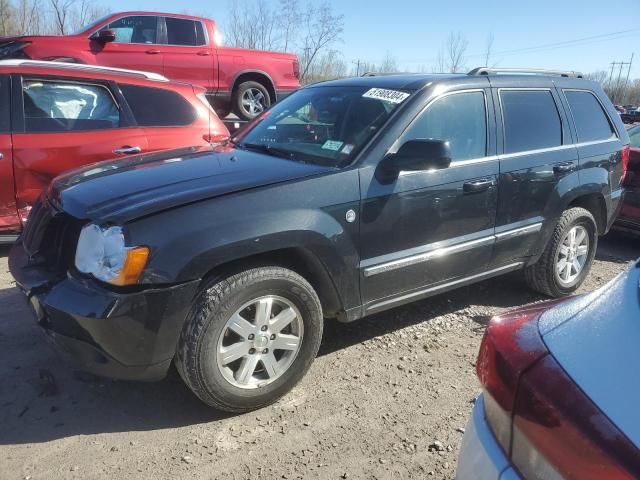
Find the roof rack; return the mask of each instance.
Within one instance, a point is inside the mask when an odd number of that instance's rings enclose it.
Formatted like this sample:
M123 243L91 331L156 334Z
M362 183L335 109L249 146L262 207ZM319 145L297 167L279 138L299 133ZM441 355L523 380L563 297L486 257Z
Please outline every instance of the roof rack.
M487 75L500 73L515 74L531 74L555 76L568 77L583 78L583 74L575 71L569 71L553 70L530 68L503 68L483 67L479 67L468 72L468 75L474 76L475 75Z
M25 60L13 59L11 60L0 60L0 66L29 67L58 68L75 71L94 72L92 73L108 72L119 73L125 75L134 76L151 80L166 82L170 81L164 76L156 73L102 66L73 63L49 61Z

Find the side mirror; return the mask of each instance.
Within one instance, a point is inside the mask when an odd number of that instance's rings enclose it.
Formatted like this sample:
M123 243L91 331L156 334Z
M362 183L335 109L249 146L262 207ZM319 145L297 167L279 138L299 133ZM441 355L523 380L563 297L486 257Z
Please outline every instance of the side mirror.
M116 34L114 30L108 29L103 29L93 36L93 39L101 43L107 43L114 42L116 39Z
M451 162L451 156L449 142L441 140L429 139L418 139L414 140L410 140L403 144L395 154L388 155L382 162L383 169L387 175L391 174L396 175L402 171L415 171L437 169L444 169L450 166Z

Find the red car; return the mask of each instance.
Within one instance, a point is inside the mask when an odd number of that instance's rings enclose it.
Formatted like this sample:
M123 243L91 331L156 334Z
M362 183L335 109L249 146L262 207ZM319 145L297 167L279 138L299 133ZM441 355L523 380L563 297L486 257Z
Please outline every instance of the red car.
M110 15L82 29L75 34L66 36L30 36L0 39L0 58L24 58L62 61L134 69L159 73L173 80L185 81L202 87L222 118L232 110L243 120L254 118L276 101L299 88L299 67L296 55L290 54L220 47L220 35L213 20L185 15L139 12L124 12Z
M625 189L625 193L623 205L614 225L614 229L640 234L640 124L628 129L628 133L631 147L629 152L628 167L623 183Z
M22 60L0 61L0 138L0 243L13 241L19 232L32 203L55 176L66 170L98 161L141 153L191 146L205 146L230 135L208 103L202 89L186 84L171 82L157 74L73 64Z

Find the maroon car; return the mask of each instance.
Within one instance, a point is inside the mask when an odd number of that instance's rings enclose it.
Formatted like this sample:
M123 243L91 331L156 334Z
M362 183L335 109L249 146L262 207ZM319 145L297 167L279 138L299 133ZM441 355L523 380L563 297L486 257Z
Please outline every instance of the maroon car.
M618 230L630 231L637 234L640 233L640 125L636 125L628 130L631 147L629 153L628 166L623 182L626 191L623 206L614 226Z

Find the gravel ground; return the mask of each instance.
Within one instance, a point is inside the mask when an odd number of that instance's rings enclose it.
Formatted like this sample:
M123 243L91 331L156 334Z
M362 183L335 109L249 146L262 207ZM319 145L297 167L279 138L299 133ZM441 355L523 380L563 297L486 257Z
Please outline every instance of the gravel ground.
M276 405L246 415L234 416L218 413L201 404L182 384L175 370L161 383L149 384L99 380L72 373L47 343L8 274L5 249L0 251L0 479L136 479L203 478L207 479L284 478L361 479L454 478L458 451L474 397L480 392L473 365L487 319L507 309L542 299L526 289L516 274L492 280L349 324L328 323L320 355L301 384ZM590 291L606 283L640 254L639 240L615 236L602 239L595 266L581 291ZM434 440L442 443L442 451L428 451Z

